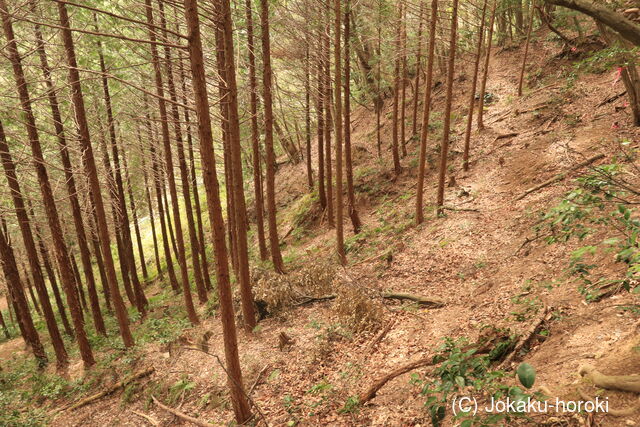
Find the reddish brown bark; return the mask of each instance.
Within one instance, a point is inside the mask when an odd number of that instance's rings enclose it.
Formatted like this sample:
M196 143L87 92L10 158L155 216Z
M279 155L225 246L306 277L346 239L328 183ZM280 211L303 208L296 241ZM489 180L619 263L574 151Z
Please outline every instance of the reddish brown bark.
M344 13L344 36L345 52L344 56L345 60L344 97L344 143L346 176L347 186L348 208L349 215L352 223L354 234L358 234L362 226L356 207L353 179L353 172L351 142L351 110L350 106L351 90L350 39L350 9L351 5L350 0L346 0L346 9Z
M273 119L272 74L271 63L268 0L260 0L261 8L260 17L262 29L263 85L264 119L265 132L266 176L267 208L269 231L269 238L272 261L276 272L280 273L284 273L284 268L279 243L276 214L275 187L275 157L273 143Z
M332 154L331 133L333 120L332 115L332 93L331 70L331 41L330 37L331 33L331 0L326 0L322 3L325 8L325 18L324 16L325 29L322 37L324 42L322 53L323 57L324 101L324 111L325 115L324 120L324 147L325 151L324 155L325 165L324 169L325 177L325 182L327 223L331 227L335 226L334 207L333 180Z
M342 147L343 143L342 93L342 55L341 51L342 13L340 0L334 0L334 13L335 17L334 32L334 60L335 64L334 87L334 105L335 115L334 120L336 155L336 248L339 262L343 265L346 265L346 256L344 246L343 217L343 158Z
M260 150L260 145L258 123L258 91L256 75L255 52L252 4L251 0L245 0L247 31L247 44L249 67L250 104L251 124L252 160L257 231L258 243L261 260L266 260L268 256L264 227L264 201L262 183L262 172ZM306 161L311 162L310 155Z
M397 27L396 32L395 48L394 73L393 105L392 120L392 153L394 168L396 175L400 174L402 170L400 163L399 148L399 111L400 107L399 102L401 78L400 79L401 67L401 57L400 53L402 46L402 28L401 21L403 8L403 4L401 2L396 23Z
M157 46L153 44L150 45L160 116L162 140L164 148L164 157L166 168L166 175L170 191L173 214L174 228L177 246L177 255L181 276L181 283L186 310L189 318L192 324L198 324L199 320L193 303L188 274L184 240L178 202L177 188L175 182L173 162L166 104L164 97L164 87ZM156 34L154 28L153 10L151 0L145 0L146 18L149 25L149 37L151 41L156 41Z
M225 355L231 399L236 420L241 425L251 418L250 407L243 390L241 368L238 354L237 339L235 326L229 274L227 252L224 239L224 229L213 145L212 125L209 113L209 105L199 25L199 19L196 0L184 0L185 14L189 35L189 48L194 96L198 120L198 128L202 160L203 176L206 191L208 212L214 244L216 260L216 274L220 305L220 316L223 327L223 335Z
M446 97L444 115L443 131L438 180L437 207L437 214L441 216L443 212L445 180L447 169L447 161L449 149L450 135L453 85L455 70L455 60L457 41L458 0L453 0L451 11L450 42L448 57L446 92Z
M469 155L471 132L475 103L477 83L482 50L487 4L487 0L485 0L483 4L482 14L478 36L477 47L474 64L474 69L469 102L469 110L467 116L467 120L465 134L463 160L463 168L466 172L469 167Z
M134 343L130 330L126 310L117 283L115 268L111 252L110 239L99 181L93 153L81 86L72 34L70 28L68 13L64 4L58 3L59 16L62 29L61 34L66 53L69 70L69 81L72 91L72 98L76 119L78 126L80 143L84 154L82 158L85 171L89 179L93 206L96 211L97 224L103 258L108 279L109 287L123 341L126 347L131 347Z
M493 39L494 24L496 15L496 11L498 0L494 0L492 8L491 16L488 28L487 44L483 70L483 75L481 83L481 88L479 92L479 102L477 124L478 130L483 130L484 128L483 118L484 112L484 106L487 82L488 78L491 54L491 50Z

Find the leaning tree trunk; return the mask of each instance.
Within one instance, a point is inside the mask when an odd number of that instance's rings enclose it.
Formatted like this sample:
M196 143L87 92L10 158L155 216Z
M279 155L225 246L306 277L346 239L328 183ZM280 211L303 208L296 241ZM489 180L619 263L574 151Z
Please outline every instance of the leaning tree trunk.
M224 82L222 86L225 93L223 104L226 103L226 108L222 108L228 127L228 143L230 163L230 174L232 174L233 208L236 232L236 247L238 259L238 279L240 291L244 325L247 332L251 332L256 327L256 321L253 297L250 280L247 237L247 226L246 207L243 186L240 132L238 106L238 93L234 57L232 19L229 1L223 1L220 5L220 14L218 22L220 29L216 43L221 53L222 63L217 64ZM263 31L269 30L263 27Z
M484 62L484 66L483 75L481 83L481 88L479 92L479 102L477 124L478 130L483 130L484 128L483 118L484 114L484 106L487 82L488 78L491 54L491 50L493 39L493 35L497 4L499 0L494 0L489 24L487 40L486 54Z
M446 95L443 130L438 180L437 207L437 214L441 216L443 212L445 179L447 170L447 161L449 149L450 136L453 86L455 69L455 60L457 41L457 28L458 0L453 0L451 15L451 19L450 42L447 72Z
M471 89L469 97L469 110L467 116L467 120L465 134L463 160L463 168L466 172L469 167L469 155L471 132L472 124L474 113L475 100L479 69L479 65L481 57L484 31L484 23L486 14L487 2L489 0L485 0L483 4L480 27L478 35L477 47L474 64L474 70Z
M423 204L425 171L426 165L426 152L429 127L432 96L433 77L435 54L435 47L437 31L438 7L438 0L432 0L431 9L431 19L429 37L429 42L427 56L427 65L425 89L421 134L419 164L417 185L416 198L416 224L421 224L424 220Z
M261 11L260 15L262 28L263 77L263 93L265 140L266 164L267 215L268 213L269 237L271 256L275 271L281 274L285 272L281 253L279 243L276 214L275 185L275 157L273 143L273 119L272 77L270 45L268 0L260 0L261 4ZM226 3L227 0L222 1Z
M351 5L350 0L346 0L346 9L344 15L344 36L345 52L344 56L345 60L344 99L344 137L345 163L347 187L348 205L348 211L352 224L354 234L358 234L362 226L356 207L353 179L353 172L351 142L351 110L350 106L351 88L350 82L351 78L350 45L350 15L351 17L350 9Z
M194 306L190 288L186 257L184 240L179 209L177 191L174 174L173 160L172 156L166 104L164 96L164 87L158 52L156 44L151 44L151 54L155 79L156 91L160 116L162 138L164 149L164 156L171 200L176 241L177 243L177 256L180 268L182 289L185 304L188 316L192 324L198 324L199 320ZM145 0L146 17L149 28L149 37L151 41L156 42L156 32L153 17L153 8L150 0Z
M14 254L9 242L8 237L5 233L4 227L0 227L0 264L2 268L7 285L8 290L16 312L16 317L25 341L30 348L39 366L44 367L48 360L44 349L30 313L23 285L20 279ZM0 134L4 139L4 132L0 123Z
M97 170L93 153L89 129L81 86L73 39L65 3L57 3L62 30L61 34L65 48L68 63L69 81L72 92L72 100L79 133L79 138L83 153L82 157L85 171L89 178L92 204L95 209L102 253L109 284L110 293L115 310L121 334L126 347L134 346L134 341L129 328L129 323L126 310L118 286L115 268L111 251L110 238Z
M207 204L216 257L216 274L220 306L220 316L223 328L223 336L225 356L227 364L228 382L235 416L237 424L243 424L251 418L250 407L243 388L241 368L239 359L228 265L228 260L224 237L225 233L223 221L213 144L212 125L209 113L209 102L208 98L197 5L197 0L184 0L185 14L189 36L189 50L195 103L198 120L198 128L204 181L207 199Z
M77 285L72 269L70 255L65 240L51 185L49 179L41 146L34 113L32 109L30 97L13 29L4 0L0 0L0 7L4 10L2 14L3 27L5 36L8 41L9 59L12 65L22 111L24 115L25 125L33 158L33 165L35 169L53 242L54 251L61 274L61 279L64 289L75 332L75 337L79 347L82 360L86 368L91 367L95 362L85 329L81 309L75 290Z
M257 230L258 243L261 261L268 258L264 227L264 204L262 182L262 174L258 120L258 91L256 73L255 54L254 33L252 4L251 0L245 0L247 31L247 44L249 67L250 104L251 124L252 160ZM309 156L307 162L311 161Z
M65 174L65 178L79 248L89 296L94 325L98 334L106 336L106 330L99 303L90 252L79 202L64 128L62 121L57 94L52 79L43 37L39 25L35 24L35 31L37 48L46 85L48 98L55 130L60 150L60 155ZM35 2L31 2L31 7L35 10ZM48 273L51 268L45 264ZM66 319L66 314L63 318L63 324Z

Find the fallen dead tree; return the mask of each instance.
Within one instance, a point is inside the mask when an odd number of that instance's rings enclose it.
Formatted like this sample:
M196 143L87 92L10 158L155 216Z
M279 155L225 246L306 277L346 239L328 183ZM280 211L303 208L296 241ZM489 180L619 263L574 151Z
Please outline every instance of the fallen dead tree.
M71 411L87 405L109 395L135 381L150 375L156 370L152 367L146 369L127 377L104 390L70 405L66 407L61 408L59 412L67 410Z
M437 299L419 295L402 293L391 293L387 292L380 295L384 299L405 300L414 302L423 307L434 308L440 308L445 306L445 302ZM334 294L318 297L306 297L301 301L295 304L298 306L319 302L327 301L335 299L337 296Z
M534 187L527 189L523 194L519 196L515 199L516 201L520 200L524 198L530 194L562 180L566 178L568 174L591 164L596 161L601 159L605 157L604 154L598 154L582 162L544 182Z

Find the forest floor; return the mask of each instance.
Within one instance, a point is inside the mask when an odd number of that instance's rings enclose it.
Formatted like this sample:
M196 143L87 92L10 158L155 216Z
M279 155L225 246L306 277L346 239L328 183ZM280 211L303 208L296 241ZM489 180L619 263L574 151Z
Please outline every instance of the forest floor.
M565 273L574 244L548 245L540 240L530 242L540 213L552 208L572 185L572 177L516 200L527 189L596 154L612 155L621 139L628 139L637 149L640 133L633 127L624 97L598 107L603 100L624 90L612 69L600 74L574 73L574 60L556 57L561 47L540 32L534 40L528 70L529 88L520 100L515 95L522 52L518 48L494 50L488 87L493 99L485 117L486 131L472 133L471 170L463 173L460 163L470 75L461 73L456 85L452 166L446 191L446 216L438 219L431 208L423 225L414 227L417 139L409 139L402 176L394 177L389 157L391 100L387 99L383 121L383 161L376 158L375 114L359 106L353 114L354 176L363 231L355 238L345 217L349 266L337 273L368 290L413 293L445 301L443 308L427 309L404 303L385 303L376 317L386 334L349 331L333 300L308 304L262 320L253 335L240 332L240 355L247 389L269 425L394 426L431 424L417 375L408 373L391 380L368 405L352 408L345 404L380 376L407 362L433 354L446 337L476 340L488 325L524 334L543 312L550 313L544 329L523 359L537 369L536 385L563 399L576 400L578 385L595 397L595 388L581 380L577 369L586 362L611 375L640 372L640 358L636 351L639 317L618 307L636 301L636 297L625 292L589 305ZM232 420L222 368L213 356L183 348L208 338L209 352L223 357L221 326L217 318L208 316L198 328L185 328L173 339L151 340L133 354L113 356L123 364L101 370L98 383L108 386L124 375L153 365L155 373L113 395L76 410L60 412L51 423L57 426L147 425L148 421L133 412L144 413L163 425L178 425L182 422L150 403L149 395L154 392L181 411L220 426ZM301 228L292 223L308 201L304 165L282 165L277 178L281 235L292 229L286 239L285 262L295 269L321 260L334 262L334 232L318 214ZM618 418L608 415L551 413L513 424L580 425L640 425L640 413ZM430 138L425 197L427 205L435 201L439 111L443 111L444 89L436 90L434 131ZM180 299L163 296L167 293L154 284L148 291L159 301L149 318L161 320ZM607 392L612 408L629 407L638 398L629 393ZM75 396L40 403L52 409L79 397ZM16 339L0 347L19 355ZM282 331L292 340L281 345ZM449 414L444 425L455 424Z

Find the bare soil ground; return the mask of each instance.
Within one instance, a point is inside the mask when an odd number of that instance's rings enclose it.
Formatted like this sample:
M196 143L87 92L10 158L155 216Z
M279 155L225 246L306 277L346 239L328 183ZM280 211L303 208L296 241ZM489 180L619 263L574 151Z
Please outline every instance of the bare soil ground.
M577 367L588 362L610 375L640 372L640 359L633 349L637 344L638 318L615 307L635 299L626 293L588 305L572 284L567 284L563 274L572 245L522 244L532 235L538 212L551 206L572 185L569 179L515 201L523 191L599 152L609 156L618 138L629 138L637 148L640 134L633 126L623 98L595 109L604 98L624 90L611 73L582 76L567 90L562 68L572 64L549 60L560 48L541 38L533 44L530 72L543 68L546 81L540 81L520 100L514 96L521 52L494 51L488 88L496 100L488 108L485 131L473 134L470 172L461 171L463 121L468 83L456 84L456 133L452 145L454 186L447 188L445 205L457 209L437 220L432 211L422 226L401 228L396 234L355 246L348 256L361 261L388 250L392 256L356 263L342 272L366 288L413 293L445 300L446 307L428 310L389 304L384 321L394 323L379 344L370 347L373 334L343 335L331 327L339 322L330 301L296 308L284 317L264 319L254 335L240 334L240 351L246 384L269 425L298 425L365 426L431 425L419 387L410 383L410 373L389 382L369 404L354 413L338 414L346 399L360 392L378 376L407 361L430 355L445 337L477 338L485 324L525 332L542 306L556 313L549 327L549 337L530 350L524 359L538 369L537 385L543 385L560 398L577 399L576 386L595 396L595 390L580 380ZM233 419L225 388L225 374L214 357L182 348L184 343L196 343L209 330L210 351L222 357L222 335L218 319L208 318L200 328L186 330L179 343L148 345L138 367L155 366L156 372L132 391L132 403L124 404L121 392L73 412L62 412L52 424L58 426L137 426L149 423L131 411L146 413L164 425L183 425L175 418L139 397L160 381L170 385L184 377L194 383L194 391L177 398L174 406L191 415L221 426ZM376 160L375 119L372 112L360 107L353 115L355 171L360 213L366 229L375 229L393 220L399 227L411 221L415 200L415 141L410 141L403 175L394 179L390 162ZM324 223L313 226L306 237L288 237L285 255L300 254L303 260L333 256L333 232ZM640 414L623 417L551 414L523 423L555 425L640 425ZM282 211L305 192L304 165L285 165L278 174L279 204ZM613 408L630 406L637 398L627 393L607 392ZM435 200L436 168L429 168L425 197L428 205ZM512 297L529 296L538 306L530 313ZM390 121L385 118L383 129L384 148L390 144ZM284 332L294 340L292 344L279 349L279 333ZM430 157L437 159L436 140L430 136ZM434 110L441 111L443 93L438 94ZM495 140L499 135L515 132L517 137ZM106 384L119 378L115 371ZM560 286L545 287L558 279ZM290 224L281 223L281 234ZM525 317L514 321L515 313Z

